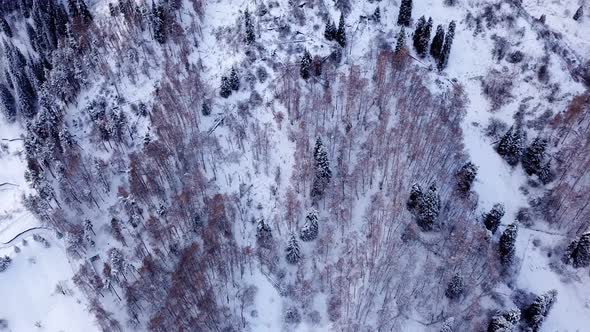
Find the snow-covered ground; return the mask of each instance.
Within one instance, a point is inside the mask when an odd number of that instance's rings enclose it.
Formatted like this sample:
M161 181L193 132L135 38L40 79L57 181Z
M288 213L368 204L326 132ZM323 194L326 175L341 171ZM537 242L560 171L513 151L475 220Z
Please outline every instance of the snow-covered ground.
M67 257L61 240L56 239L53 231L45 230L29 232L13 240L16 236L29 229L41 226L38 221L22 204L22 195L30 190L24 178L25 165L22 156L22 140L19 140L22 130L16 125L10 125L1 120L0 125L1 163L0 182L4 184L0 188L0 256L9 256L13 261L4 272L0 272L0 293L2 297L0 304L0 319L7 320L9 332L34 331L62 331L67 332L98 331L93 318L87 310L86 300L73 284L71 280L73 273L72 266ZM33 235L39 233L51 243L49 249L37 241L33 240ZM60 284L66 295L56 289Z

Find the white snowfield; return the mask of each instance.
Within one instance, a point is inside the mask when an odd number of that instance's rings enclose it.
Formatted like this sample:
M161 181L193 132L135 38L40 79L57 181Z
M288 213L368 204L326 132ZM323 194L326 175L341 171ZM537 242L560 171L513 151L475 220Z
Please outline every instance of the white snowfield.
M54 232L42 227L33 215L25 209L22 203L22 196L28 189L24 176L25 164L20 154L23 148L20 138L22 130L15 125L8 125L3 120L0 126L0 144L5 145L2 149L0 180L0 224L0 256L9 256L13 261L6 270L0 273L0 292L2 299L0 306L0 319L7 320L8 330L13 332L44 331L61 331L65 332L98 331L93 318L87 310L85 298L76 288L71 280L73 273L73 267L66 255L62 240L57 239ZM40 235L51 244L47 249L43 244L33 239L33 235ZM59 284L64 291L56 289Z

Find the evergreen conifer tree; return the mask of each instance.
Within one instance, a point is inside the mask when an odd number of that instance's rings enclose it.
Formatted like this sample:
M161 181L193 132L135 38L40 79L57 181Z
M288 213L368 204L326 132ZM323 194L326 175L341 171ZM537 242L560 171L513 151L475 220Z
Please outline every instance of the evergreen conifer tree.
M312 59L310 54L306 49L302 58L300 62L300 76L305 80L309 79L311 67Z
M324 33L324 37L329 41L331 41L335 39L336 38L337 30L334 23L330 20L327 21L326 26Z
M580 20L583 16L583 6L580 6L576 11L573 17L574 20L576 21L580 21Z
M371 18L372 18L372 20L376 22L380 22L381 15L380 12L380 8L378 5L374 12Z
M483 215L483 219L485 227L493 233L494 235L500 225L501 219L505 215L505 210L503 204L495 204L489 212Z
M167 31L166 27L164 7L161 5L156 6L155 3L152 3L152 24L153 28L154 38L157 42L161 44L165 44L167 40Z
M406 47L405 42L405 29L406 28L402 27L399 32L397 36L396 44L395 48L395 52L396 54L400 52L401 50L402 49Z
M496 147L496 151L505 159L508 164L512 166L516 166L521 156L523 147L524 139L524 134L520 128L512 126L500 140Z
M400 10L399 11L397 23L399 25L407 27L410 25L411 16L412 12L412 0L401 0Z
M552 290L537 297L530 306L523 311L523 316L529 329L526 331L536 332L540 331L542 324L549 313L555 302L557 298L557 290Z
M231 95L232 91L230 81L227 76L223 76L221 77L220 96L224 98L228 98Z
M468 193L471 189L473 183L477 175L478 168L472 162L468 162L464 164L457 174L457 186L458 190L462 193Z
M79 9L80 11L80 15L84 24L88 24L93 21L93 17L88 8L84 0L78 0Z
M530 175L539 174L542 168L545 158L545 152L547 144L547 140L538 137L525 149L521 159L523 168L529 176Z
M255 36L254 27L251 16L247 8L244 14L245 32L245 40L246 44L252 44L255 40Z
M8 38L12 38L13 35L10 26L4 17L0 16L0 31L4 32L4 33Z
M338 29L336 33L335 39L342 48L346 45L346 36L345 25L344 16L345 15L341 14L339 22Z
M414 30L413 40L413 44L414 48L419 55L420 53L420 45L423 33L426 25L426 21L425 16L421 16L418 20L415 31Z
M574 240L567 248L564 256L564 260L567 264L571 264L575 268L582 268L586 267L590 265L590 232L589 232L582 235L578 240Z
M230 72L229 81L231 89L231 90L236 91L238 91L240 86L240 81L236 70L233 66Z
M8 122L13 122L16 118L16 109L15 100L10 90L4 84L0 83L0 109L5 116Z
M296 235L292 234L289 240L286 250L286 259L289 264L297 264L301 258L300 250L298 241L295 236Z
M258 244L263 247L268 248L270 245L270 241L272 237L272 232L270 227L262 218L258 220L257 225L257 229L256 236Z
M518 225L514 223L507 226L505 230L501 236L499 242L499 253L502 263L505 267L509 267L513 263L515 252L515 242L517 237L518 231Z
M514 309L503 313L498 313L493 316L488 326L487 332L508 332L513 331L516 326L520 320L521 314L519 309Z
M455 274L451 279L447 286L447 288L445 292L445 296L450 299L453 300L459 299L463 293L465 288L464 282L462 276L458 274Z
M325 190L331 179L332 174L331 173L328 157L326 149L322 142L320 138L317 138L313 153L315 165L315 176L314 181L312 185L311 196L314 200L319 199L323 196Z
M437 28L435 36L433 39L431 46L430 51L431 56L437 61L440 59L443 45L444 43L444 29L442 25L438 25Z
M420 57L425 57L427 53L430 40L431 32L433 23L432 18L429 18L423 29L418 37L418 45L417 52Z
M318 220L317 211L311 210L307 214L304 226L301 230L300 235L301 240L306 241L311 241L316 239L318 235L319 230L318 225Z
M447 32L445 38L443 46L440 57L438 62L438 66L439 72L443 70L447 67L451 49L452 43L453 43L456 24L455 21L451 21Z

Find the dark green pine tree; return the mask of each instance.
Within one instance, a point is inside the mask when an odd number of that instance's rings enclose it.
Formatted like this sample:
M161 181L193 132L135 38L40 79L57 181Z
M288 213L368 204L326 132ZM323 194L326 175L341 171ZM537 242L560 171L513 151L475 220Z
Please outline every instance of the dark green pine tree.
M540 331L542 325L545 319L549 313L555 302L557 298L557 290L552 290L537 297L530 306L523 311L523 317L528 327L527 331L536 332Z
M446 34L444 43L439 60L437 66L440 71L444 70L447 66L452 44L453 43L456 24L454 20L450 22L448 30Z
M79 9L80 11L80 15L82 19L82 22L87 25L88 24L93 21L93 17L88 8L84 0L78 0Z
M231 90L236 91L238 91L240 87L240 81L236 70L235 67L232 67L229 78L229 82L230 84Z
M524 139L524 132L519 128L515 128L513 125L500 140L496 147L498 154L504 158L509 165L513 166L517 165L521 157L523 147Z
M430 49L430 53L433 58L437 61L440 59L444 42L444 35L445 35L443 26L438 24L435 36L433 39Z
M298 263L301 258L299 244L294 234L292 234L289 240L286 250L286 259L289 264L293 264L294 265Z
M468 193L471 189L473 183L477 175L478 167L470 162L466 162L468 163L464 164L457 174L457 188L460 192L464 194Z
M301 77L305 80L309 79L311 67L312 59L310 54L306 49L302 58L300 62L300 73Z
M502 264L506 267L511 266L514 260L515 252L515 244L518 232L518 225L514 223L507 226L505 230L502 234L499 240L499 253Z
M258 244L262 247L269 248L271 243L272 233L270 226L266 223L265 223L264 219L259 219L257 225L257 229L256 236Z
M0 83L0 110L5 116L8 122L14 122L16 118L16 111L15 100L10 90L4 84Z
M324 36L326 40L331 41L335 39L336 38L337 30L334 23L330 20L328 20L327 24L326 22L326 27L324 32Z
M220 96L224 98L228 98L231 95L232 91L230 81L227 76L223 76L221 77Z
M4 32L4 33L8 38L12 38L13 34L9 24L8 23L5 19L5 18L0 16L0 31Z
M165 44L167 40L167 32L165 18L164 7L161 5L156 6L154 2L152 2L152 23L154 38L157 42L161 44Z
M483 215L483 221L486 228L491 231L492 235L496 232L500 224L501 220L505 213L504 205L498 203L493 206L491 210Z
M582 268L586 267L590 265L590 232L589 232L582 235L578 240L574 240L568 247L564 255L564 260L566 264L570 264L576 268Z
M398 18L397 24L402 26L409 27L411 19L412 9L412 0L402 0L401 3Z
M413 40L413 44L414 48L419 55L420 53L421 41L424 30L426 26L426 20L424 16L421 16L418 20L415 31L414 30Z
M381 15L380 12L380 7L377 7L374 12L371 18L372 18L373 21L378 23L379 22L380 22Z
M317 238L319 232L318 221L317 211L311 209L306 217L305 223L300 233L300 237L302 241L311 241Z
M417 51L420 57L424 58L427 55L428 47L430 41L430 37L433 23L432 18L429 18L426 24L422 30L418 40L419 47Z
M245 40L246 44L252 44L255 40L255 36L254 27L251 16L247 8L244 14L245 32Z
M325 147L322 142L320 138L318 138L315 145L314 149L315 175L314 181L312 185L311 196L314 200L319 199L324 195L325 190L331 179L332 174L330 168L327 152Z
M547 140L537 137L525 150L523 154L521 159L523 168L529 176L530 175L539 174L542 168L545 158L545 152L547 144Z
M79 17L80 13L78 5L77 0L68 0L68 9L70 17L74 19L78 17Z
M346 45L346 38L345 23L343 14L341 14L339 22L338 29L336 33L335 39L342 48Z
M406 48L405 41L405 29L406 28L402 27L399 32L397 36L396 44L395 48L395 52L396 54L400 52L402 49Z

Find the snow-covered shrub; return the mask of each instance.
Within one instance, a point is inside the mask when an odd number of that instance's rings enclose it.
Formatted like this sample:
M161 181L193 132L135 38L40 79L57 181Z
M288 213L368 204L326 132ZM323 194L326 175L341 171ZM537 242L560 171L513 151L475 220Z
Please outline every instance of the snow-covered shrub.
M482 86L484 95L489 99L493 110L497 110L504 105L510 102L513 98L512 92L514 79L510 75L492 69L482 80Z

